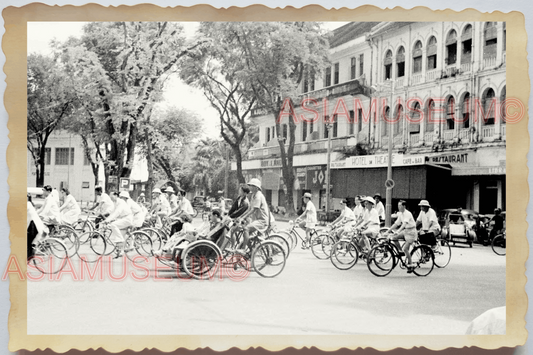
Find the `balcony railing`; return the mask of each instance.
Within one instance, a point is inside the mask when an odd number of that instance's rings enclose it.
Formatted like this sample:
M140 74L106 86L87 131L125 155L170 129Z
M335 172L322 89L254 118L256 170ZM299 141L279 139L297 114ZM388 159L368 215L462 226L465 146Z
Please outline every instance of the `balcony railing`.
M488 68L492 67L496 65L496 56L491 56L493 57L484 58L483 61L484 68Z
M483 126L481 131L483 140L484 139L487 138L492 138L494 135L494 125L490 125L486 126Z
M454 137L454 130L444 130L443 135L444 140L447 141L452 141Z
M426 144L431 144L433 142L434 138L434 133L432 132L428 132L424 134L424 140Z
M413 84L417 84L421 83L422 79L422 74L418 73L419 74L413 74L412 78L412 82Z
M470 129L466 128L467 129L460 129L459 132L459 137L463 143L469 140L470 133Z
M382 142L381 146L385 148L388 147L388 136L383 136L382 138Z
M472 66L471 62L466 62L468 63L462 63L461 66L461 72L465 73L466 72L470 72L472 68Z
M404 86L404 77L400 77L402 78L397 78L395 84L395 88L403 88Z
M437 77L440 77L440 71L435 69L434 70L428 71L426 74L426 82L430 81L434 81Z
M418 134L411 134L410 137L410 145L412 146L418 144L420 139L420 134L416 133Z
M403 135L400 133L399 135L395 136L393 142L394 146L398 146L402 145L403 141Z
M347 95L353 95L362 94L370 97L370 88L364 86L364 79L355 79L350 81L330 86L317 90L310 92L306 93L301 97L310 97L319 100L326 97L333 98L342 96Z

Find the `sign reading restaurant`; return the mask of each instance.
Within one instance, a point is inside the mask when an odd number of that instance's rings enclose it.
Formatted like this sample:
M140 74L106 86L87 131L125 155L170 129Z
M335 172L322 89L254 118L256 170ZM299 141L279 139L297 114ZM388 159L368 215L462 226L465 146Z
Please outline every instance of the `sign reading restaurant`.
M371 155L355 156L349 157L342 161L336 161L331 163L331 168L335 169L352 168L365 168L388 167L388 154L383 154L381 155ZM393 154L392 157L392 164L390 165L397 167L402 166L421 165L425 164L426 159L426 155L415 155Z
M465 153L461 154L453 154L437 156L434 156L430 158L432 163L468 163L468 153Z

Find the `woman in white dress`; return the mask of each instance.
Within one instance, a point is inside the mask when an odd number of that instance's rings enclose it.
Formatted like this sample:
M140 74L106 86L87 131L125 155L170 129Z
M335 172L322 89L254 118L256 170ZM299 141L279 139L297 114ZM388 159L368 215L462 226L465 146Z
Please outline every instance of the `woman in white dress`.
M80 216L81 210L78 204L73 196L72 196L67 188L61 188L61 196L64 201L60 208L62 222L70 225L76 222Z

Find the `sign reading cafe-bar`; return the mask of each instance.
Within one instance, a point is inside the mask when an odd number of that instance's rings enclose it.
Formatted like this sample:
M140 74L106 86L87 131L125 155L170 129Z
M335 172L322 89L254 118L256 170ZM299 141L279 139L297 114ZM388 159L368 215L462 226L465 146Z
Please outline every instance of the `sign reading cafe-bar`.
M342 161L331 162L331 168L335 169L354 168L367 168L388 167L388 154L383 154L381 155L366 155L349 157ZM392 154L392 166L397 167L402 166L421 165L425 164L426 156L424 155L414 155Z

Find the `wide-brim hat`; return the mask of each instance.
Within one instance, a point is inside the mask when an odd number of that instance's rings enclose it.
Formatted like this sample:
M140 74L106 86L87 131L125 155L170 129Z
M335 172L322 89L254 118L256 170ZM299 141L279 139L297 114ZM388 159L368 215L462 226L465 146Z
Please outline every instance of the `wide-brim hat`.
M261 181L259 179L255 178L251 179L247 184L247 185L252 186L254 186L261 190Z
M160 193L161 194L162 193L160 189L158 188L154 188L152 192L153 193Z
M430 205L428 201L426 200L421 200L419 204L417 205L419 206L423 206L430 207Z
M168 192L175 193L175 192L172 186L168 186L170 187L165 188L165 192L168 193Z
M126 191L121 191L119 195L119 197L130 198L130 196L128 192Z
M307 198L311 199L312 197L311 193L307 192L305 193L304 193L303 197L306 198Z
M364 200L361 201L366 201L372 203L374 205L375 205L375 201L372 197L368 196L362 199Z

